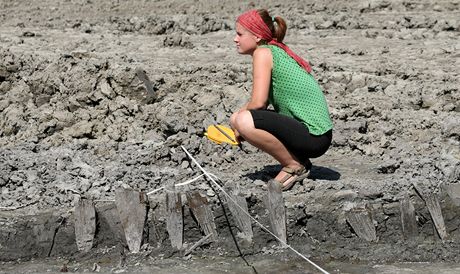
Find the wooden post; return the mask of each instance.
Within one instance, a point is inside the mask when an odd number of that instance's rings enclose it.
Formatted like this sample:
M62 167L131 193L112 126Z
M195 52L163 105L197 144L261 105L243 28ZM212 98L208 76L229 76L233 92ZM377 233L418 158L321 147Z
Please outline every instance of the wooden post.
M78 203L75 208L74 214L75 220L75 234L77 247L79 251L87 252L92 248L95 235L96 227L96 213L94 205L91 200L84 199L80 199Z
M198 191L192 191L186 193L188 204L199 225L200 228L206 236L207 235L211 234L210 238L212 241L216 241L218 236L214 219L212 212L208 204L208 201L206 197L201 195Z
M355 204L346 214L346 218L348 222L351 226L358 237L370 242L377 241L377 238L374 223L367 205L363 205L359 206Z
M435 193L429 193L425 190L419 185L415 182L412 183L419 196L424 200L429 212L435 228L437 233L441 240L445 240L448 236L447 233L444 220L441 209L439 201Z
M432 195L428 195L425 199L426 206L427 206L437 232L441 240L445 240L447 237L447 233L439 201L436 195L434 194L430 194Z
M264 202L268 211L272 231L282 242L287 243L286 220L286 213L281 188L281 184L273 180L269 180L267 184L268 190L267 194L264 199ZM282 244L283 248L287 244Z
M249 216L248 210L248 206L245 198L241 196L238 183L234 184L236 185L231 185L228 190L229 195L233 201L228 200L227 203L230 211L235 220L236 224L240 231L236 235L241 238L248 243L251 243L253 238L253 233L250 215Z
M137 77L142 81L147 92L150 96L155 96L154 88L152 83L149 79L145 71L141 68L137 68L135 71Z
M413 205L408 195L405 195L400 201L400 207L401 219L403 235L406 239L412 238L417 236L418 232L415 214L415 210Z
M145 193L136 191L131 189L120 189L116 191L116 203L121 222L125 235L126 240L129 250L133 253L139 253L143 238L143 234L147 212L147 198Z
M114 203L110 203L96 208L96 210L98 217L99 218L103 219L108 225L113 234L116 239L125 246L127 245L126 242L125 234L122 227L119 213L118 212L116 205Z
M208 243L208 239L212 236L212 234L208 234L203 237L198 241L192 245L189 249L186 250L183 256L186 256L190 254L193 250L202 245Z
M172 181L167 183L165 187L166 197L166 225L172 247L180 250L183 246L183 211L180 193L177 194L174 181Z

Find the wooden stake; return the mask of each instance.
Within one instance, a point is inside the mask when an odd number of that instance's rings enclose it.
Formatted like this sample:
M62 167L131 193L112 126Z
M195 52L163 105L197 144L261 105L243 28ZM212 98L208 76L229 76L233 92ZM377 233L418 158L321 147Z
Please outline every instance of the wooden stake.
M200 228L205 235L213 234L210 236L211 240L216 241L218 236L214 219L212 212L208 204L208 200L207 200L206 196L202 196L198 191L194 191L190 192L187 192L186 195L189 206L198 223Z
M155 96L154 88L152 83L149 79L145 71L141 68L137 68L135 71L136 75L143 83L146 90L150 96Z
M108 225L110 229L118 241L124 245L125 246L127 245L126 242L125 234L122 227L119 214L116 206L114 203L110 203L105 205L101 207L97 207L96 210L98 217L99 218L103 219Z
M203 237L189 248L184 254L184 256L186 256L192 252L193 250L202 245L208 243L208 239L212 236L212 234L208 234Z
M369 210L366 205L362 206L354 205L351 210L346 213L346 218L348 222L352 227L357 236L365 240L370 242L377 241L377 238L374 224Z
M401 220L403 235L405 239L413 238L417 236L418 232L415 214L415 210L413 205L408 195L405 195L400 201L400 206Z
M165 187L166 193L166 225L169 236L171 242L171 246L179 250L182 249L183 243L183 211L180 193L177 193L174 182L172 181L167 183Z
M445 240L447 237L447 233L439 201L436 195L435 194L431 194L425 198L426 207L427 206L434 224L434 225L441 240Z
M92 201L85 199L81 199L78 203L75 208L74 214L75 220L75 234L77 247L79 251L87 252L92 248L95 235L96 227L96 213L94 205Z
M286 220L286 214L285 209L284 202L281 189L281 184L274 180L270 180L267 184L268 188L268 192L264 199L264 202L268 211L272 232L281 240L285 243L287 243ZM284 243L282 246L286 246Z
M424 201L430 213L432 221L437 233L441 240L445 240L448 236L447 233L444 220L441 209L439 201L435 193L429 193L425 190L419 185L415 182L412 183L417 192Z
M248 206L245 198L240 195L239 185L237 183L229 187L228 193L233 201L228 201L227 204L231 213L235 220L236 224L240 231L236 235L248 243L252 243L253 233L250 215L249 215L248 211Z
M131 189L120 189L116 191L116 204L122 226L125 233L125 236L129 250L133 253L139 253L143 238L143 234L147 212L147 198L145 193L136 191Z

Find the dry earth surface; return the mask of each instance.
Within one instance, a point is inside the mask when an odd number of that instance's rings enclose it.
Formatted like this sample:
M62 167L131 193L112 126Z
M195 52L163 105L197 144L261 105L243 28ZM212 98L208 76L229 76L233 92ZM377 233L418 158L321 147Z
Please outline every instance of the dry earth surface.
M186 148L206 170L219 177L225 185L238 184L248 203L250 214L268 226L268 217L262 201L266 191L263 186L280 168L275 161L247 144L241 148L215 145L204 137L205 128L214 123L227 124L231 113L247 100L251 86L251 59L237 54L233 41L235 16L250 8L265 8L286 19L289 28L285 42L296 52L311 62L315 76L323 88L329 103L334 125L333 145L326 155L313 161L311 177L283 194L287 215L288 243L332 273L373 273L458 271L460 236L459 200L460 162L460 4L459 0L261 1L150 1L80 0L50 1L0 0L0 262L0 272L13 273L58 271L65 264L70 272L89 271L113 272L246 273L250 270L238 256L216 195L202 179L189 186L206 194L212 205L220 241L196 249L190 256L183 257L171 250L165 226L164 192L149 196L150 208L142 253L135 255L127 254L104 220L100 217L94 248L88 253L77 252L72 211L81 197L95 200L99 217L112 208L116 190L124 186L149 193L171 181L182 182L202 174L181 149ZM280 249L273 238L254 224L254 242L241 247L248 260L261 273L316 273L314 268L288 249ZM441 241L421 195L434 195L439 200L447 236ZM414 205L418 233L403 238L401 220L401 203L406 198ZM348 216L359 209L370 215L376 239L364 239ZM185 242L191 245L203 236L191 216L186 212ZM135 73L144 70L152 85L147 87ZM437 262L429 265L380 265L404 262ZM415 192L414 183L422 189L422 193Z

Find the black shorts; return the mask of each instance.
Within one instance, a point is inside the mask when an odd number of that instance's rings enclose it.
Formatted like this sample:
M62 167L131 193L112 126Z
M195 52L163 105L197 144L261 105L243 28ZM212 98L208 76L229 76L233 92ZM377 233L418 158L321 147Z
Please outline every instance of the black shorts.
M317 158L324 154L328 149L332 140L332 129L322 135L317 136L311 134L305 125L293 118L268 110L250 110L254 122L255 128L263 130L270 133L283 143L286 147L299 161L304 162L310 158Z

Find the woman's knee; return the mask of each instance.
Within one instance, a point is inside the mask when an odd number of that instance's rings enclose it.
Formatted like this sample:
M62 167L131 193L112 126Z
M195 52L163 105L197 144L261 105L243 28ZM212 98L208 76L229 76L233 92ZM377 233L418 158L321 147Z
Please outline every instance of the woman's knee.
M236 112L232 114L230 118L230 124L233 129L236 129L236 121L238 114L238 112Z
M238 113L233 114L231 118L232 127L233 127L239 131L239 132L243 132L249 129L253 129L254 128L254 124L252 116L250 112L250 111L245 110Z

